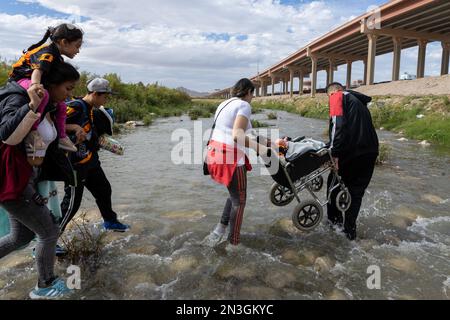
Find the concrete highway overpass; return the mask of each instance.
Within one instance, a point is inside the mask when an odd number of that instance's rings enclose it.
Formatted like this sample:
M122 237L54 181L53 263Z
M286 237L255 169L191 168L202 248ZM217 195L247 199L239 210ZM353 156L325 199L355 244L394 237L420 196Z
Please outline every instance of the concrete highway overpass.
M282 93L293 95L296 90L300 94L304 93L305 78L309 78L311 82L309 92L313 97L317 91L317 73L323 70L327 71L327 84L333 82L335 72L338 66L347 65L346 87L351 87L352 81L352 64L357 61L362 61L364 65L364 85L373 85L376 68L375 57L393 52L392 73L392 81L399 80L400 72L401 50L418 46L417 71L417 78L423 78L425 74L425 62L427 43L438 41L442 44L442 52L441 75L447 75L449 71L450 41L450 0L394 0L385 4L374 11L366 13L352 20L308 44L304 47L260 73L250 78L256 86L256 96L266 96L275 94L275 85L282 83ZM226 88L210 95L214 97L226 98L231 97L231 88ZM294 89L294 78L299 78L299 87Z

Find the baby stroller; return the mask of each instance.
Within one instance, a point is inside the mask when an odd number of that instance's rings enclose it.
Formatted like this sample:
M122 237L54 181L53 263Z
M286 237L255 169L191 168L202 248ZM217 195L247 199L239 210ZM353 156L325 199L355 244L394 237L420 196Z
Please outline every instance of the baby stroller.
M270 170L273 165L273 161L279 161L278 170L271 175L275 182L272 186L270 192L270 199L273 204L277 206L286 206L292 202L295 197L298 203L293 212L292 219L294 224L299 230L306 231L312 230L319 225L323 217L323 207L332 201L336 201L337 208L344 213L349 209L351 202L351 196L338 173L338 171L330 150L326 147L311 150L291 156L288 161L284 156L275 155L271 158L271 162L265 166ZM331 185L333 187L328 191L326 200L322 203L316 194L322 189L324 182L323 175L331 171L334 173ZM313 199L301 200L299 196L300 192L306 189L310 193ZM332 191L340 187L340 191L335 199L330 199ZM305 140L305 137L300 137L291 141L298 142Z

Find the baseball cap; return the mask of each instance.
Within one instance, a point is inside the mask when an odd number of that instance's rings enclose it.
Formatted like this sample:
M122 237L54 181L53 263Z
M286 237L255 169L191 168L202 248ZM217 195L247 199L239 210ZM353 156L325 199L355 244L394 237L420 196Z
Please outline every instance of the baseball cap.
M87 87L87 88L89 92L108 93L112 93L112 89L111 88L108 80L101 78L95 78L88 82Z

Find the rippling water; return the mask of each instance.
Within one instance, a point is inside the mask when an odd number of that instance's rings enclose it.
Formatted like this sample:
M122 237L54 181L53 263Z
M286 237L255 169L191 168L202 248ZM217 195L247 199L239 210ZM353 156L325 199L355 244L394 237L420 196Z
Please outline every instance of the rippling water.
M104 169L113 187L113 203L122 219L132 225L132 232L125 234L109 234L102 266L94 275L83 275L82 290L75 294L76 299L448 299L450 295L450 190L449 177L450 157L420 146L416 141L400 142L397 135L384 131L379 133L380 139L391 145L393 150L388 164L377 168L364 200L358 223L359 240L351 243L339 232L330 230L324 222L314 231L305 234L294 228L290 219L295 203L281 208L273 206L269 200L269 191L273 181L269 177L259 175L259 166L248 176L249 191L242 230L242 248L232 252L203 245L202 241L218 221L227 195L224 187L216 184L202 174L200 165L174 165L171 160L171 149L176 143L171 141L171 134L175 129L184 128L193 132L194 123L185 117L160 120L148 128L139 128L118 138L126 145L126 153L122 158L102 151L101 156ZM0 263L0 299L25 298L37 279L29 248L5 257ZM323 141L327 122L304 118L283 112L278 112L278 120L268 121L264 114L255 115L290 136L306 135ZM368 268L372 265L379 266L381 271L381 290L367 289ZM95 202L87 191L82 207L85 211L95 209ZM203 120L204 128L209 128L213 120ZM57 268L63 271L64 263L59 263ZM90 216L100 217L94 211Z

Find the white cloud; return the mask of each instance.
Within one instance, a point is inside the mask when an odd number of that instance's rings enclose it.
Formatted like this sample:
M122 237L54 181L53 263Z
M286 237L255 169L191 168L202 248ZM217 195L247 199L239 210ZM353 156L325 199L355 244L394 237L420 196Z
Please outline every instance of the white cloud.
M251 76L256 73L258 62L260 70L270 66L338 25L363 12L366 8L351 8L331 5L325 1L315 1L294 6L283 6L278 1L266 0L195 0L190 1L174 0L136 0L132 1L118 0L21 0L40 4L47 8L71 15L78 13L90 19L79 24L85 31L85 42L80 53L74 61L81 69L97 73L118 72L125 81L160 82L172 87L183 86L202 91L228 86L239 78ZM54 25L61 21L45 16L26 17L21 15L2 14L0 5L0 36L2 40L0 47L0 55L10 58L17 57L22 49L38 41L48 25ZM229 41L209 39L206 34L225 34L230 36ZM246 40L239 40L239 35L247 36Z

